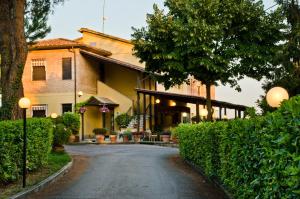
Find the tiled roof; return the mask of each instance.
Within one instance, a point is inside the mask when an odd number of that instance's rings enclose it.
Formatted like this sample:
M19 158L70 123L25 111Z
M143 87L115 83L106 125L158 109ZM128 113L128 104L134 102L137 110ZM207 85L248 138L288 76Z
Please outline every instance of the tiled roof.
M57 39L52 39L36 41L36 42L29 44L29 50L45 50L58 49L75 48L79 48L98 54L105 56L110 56L111 54L111 52L98 48L93 47L76 41L62 38L55 38Z
M114 40L119 41L130 44L131 44L133 43L129 40L128 40L118 37L106 34L99 32L86 28L82 28L78 31L82 33L85 32L86 32L96 35L107 38Z
M72 46L77 45L77 46L81 45L81 44L75 41L70 40L62 38L57 38L55 39L41 40L33 43L29 46L33 48L38 47L43 47L60 46Z

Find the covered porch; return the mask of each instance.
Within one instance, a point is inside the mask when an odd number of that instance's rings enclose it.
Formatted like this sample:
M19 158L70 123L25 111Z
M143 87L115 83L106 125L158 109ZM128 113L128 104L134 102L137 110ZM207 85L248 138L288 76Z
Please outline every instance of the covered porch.
M82 122L81 129L81 138L82 140L86 139L90 139L94 138L93 130L96 128L104 128L108 129L108 133L115 130L115 120L114 122L115 114L115 108L119 106L120 105L107 98L103 97L95 96L91 96L84 104L84 106L79 109L79 111L81 115L81 124Z
M138 121L144 121L142 126L138 125L138 132L148 129L152 131L159 126L163 128L171 127L188 120L192 120L191 108L195 108L195 122L198 123L201 121L200 113L201 109L205 109L206 105L206 98L197 96L180 94L158 91L136 88L137 98L137 113ZM215 111L214 116L215 119L226 119L228 110L233 110L235 118L239 117L240 118L244 117L247 106L239 105L221 101L216 100L212 100L212 106Z

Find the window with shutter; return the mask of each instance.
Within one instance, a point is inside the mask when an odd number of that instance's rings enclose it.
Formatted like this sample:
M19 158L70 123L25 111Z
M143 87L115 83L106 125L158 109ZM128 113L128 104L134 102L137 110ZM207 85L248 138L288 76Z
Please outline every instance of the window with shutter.
M72 59L70 58L63 58L62 61L62 79L65 80L71 80L72 78Z
M46 80L46 76L45 61L44 59L33 59L32 62L32 81L39 81Z
M32 108L32 117L46 117L47 113L47 105L33 105Z

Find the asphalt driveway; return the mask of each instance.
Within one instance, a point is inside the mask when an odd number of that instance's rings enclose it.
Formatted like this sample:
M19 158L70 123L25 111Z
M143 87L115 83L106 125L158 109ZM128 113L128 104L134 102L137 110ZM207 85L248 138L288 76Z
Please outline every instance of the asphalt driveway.
M172 148L143 145L80 145L76 146L67 146L66 148L69 153L73 155L74 161L74 165L70 172L62 178L37 194L30 196L32 198L92 199L176 199L210 199L225 198L224 193L214 186L205 181L200 175L187 165L185 165L178 155L178 149Z

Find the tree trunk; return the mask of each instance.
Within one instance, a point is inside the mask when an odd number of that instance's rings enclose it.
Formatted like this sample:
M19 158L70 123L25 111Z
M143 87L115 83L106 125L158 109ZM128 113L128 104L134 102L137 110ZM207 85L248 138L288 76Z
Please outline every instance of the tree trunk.
M212 112L211 97L211 84L209 83L204 84L206 85L206 104L208 113L207 118L208 121L212 121Z
M22 117L21 111L18 105L18 100L23 96L23 92L22 77L27 55L27 46L24 31L24 12L25 0L0 0L0 44L1 66L1 78L0 82L2 98L2 106L0 109L0 119L3 120L14 119L18 119Z

